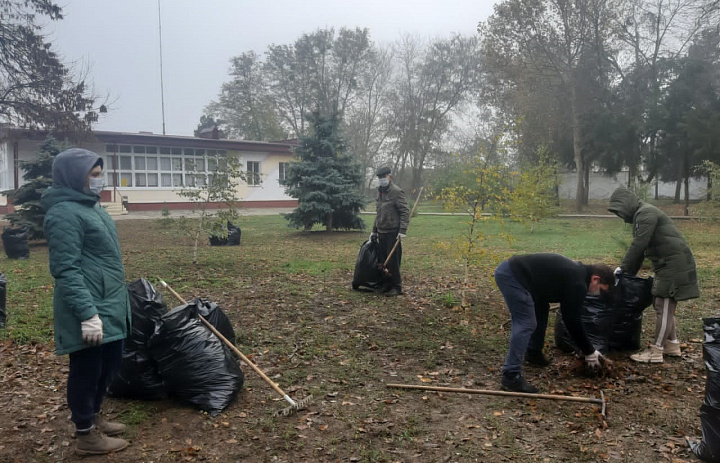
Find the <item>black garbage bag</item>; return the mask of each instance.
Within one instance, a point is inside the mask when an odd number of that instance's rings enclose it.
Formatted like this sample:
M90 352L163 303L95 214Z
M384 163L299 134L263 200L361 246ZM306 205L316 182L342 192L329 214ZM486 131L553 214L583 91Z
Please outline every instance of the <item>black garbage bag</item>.
M5 273L0 273L0 329L5 328L6 323L7 319L6 308L6 291L7 279Z
M230 343L234 345L236 340L235 332L229 319L223 311L216 303L197 298L190 303L196 305L198 309L199 314L222 334Z
M108 396L142 400L158 400L167 398L166 388L158 370L157 364L147 349L129 350L126 343L119 371L109 386L108 391Z
M243 385L244 377L237 361L231 352L216 335L211 332L198 318L198 306L190 304L178 307L163 315L162 320L148 344L152 358L157 362L158 369L169 394L184 400L213 415L217 414L229 405Z
M704 328L703 357L707 372L707 376L705 392L705 403L715 408L720 408L720 317L716 318L703 318Z
M162 316L169 311L165 302L162 293L158 292L154 286L148 281L144 279L139 279L127 285L128 289L132 314L132 326L131 333L126 342L126 350L129 343L138 348L147 348L147 342L153 334L157 325L160 321Z
M610 348L609 341L609 333L613 318L613 306L607 299L601 296L591 295L587 295L583 303L581 318L583 327L594 348L604 354L608 353ZM556 347L562 351L568 353L574 352L578 350L576 345L565 325L560 312L558 312L556 318L554 328L554 337Z
M635 351L641 349L642 323L643 311L652 304L653 297L651 293L653 277L644 278L628 274L621 274L614 291L615 300L613 321L610 327L610 351Z
M163 315L168 311L162 295L146 279L139 279L127 285L132 313L132 322L131 331L124 344L123 356L118 373L111 383L107 393L111 396L146 400L167 398L167 393L156 363L152 358L148 350L148 342L154 333L156 326L160 324Z
M712 463L720 463L720 318L705 318L703 321L704 331L703 354L707 372L705 401L700 408L700 415L702 426L702 442L691 442L690 447L697 456L704 461Z
M10 228L4 227L2 234L2 239L7 257L11 259L25 259L29 258L29 252L28 239L29 231L27 227Z
M237 246L241 244L241 229L227 220L227 236L225 237L213 235L209 237L209 244L212 246Z
M356 261L352 284L352 289L357 290L362 287L372 289L377 289L382 285L383 279L383 275L381 269L381 263L379 260L379 245L377 240L367 240L361 247Z

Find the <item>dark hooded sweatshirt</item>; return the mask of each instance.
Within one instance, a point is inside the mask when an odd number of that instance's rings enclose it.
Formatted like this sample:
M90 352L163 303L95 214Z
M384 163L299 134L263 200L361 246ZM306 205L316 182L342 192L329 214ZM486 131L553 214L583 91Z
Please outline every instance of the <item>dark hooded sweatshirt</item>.
M559 254L545 253L523 255L513 256L508 261L513 274L518 281L532 296L535 306L536 318L542 318L547 319L550 303L560 303L561 315L569 333L575 343L582 351L586 355L592 354L595 350L583 327L581 319L583 303L587 295L593 268L578 261L573 261Z
M45 210L44 228L49 250L49 261L50 271L55 280L53 303L56 350L58 354L70 353L85 348L81 338L81 322L98 314L103 323L103 344L126 338L131 320L129 300L119 243L114 221L98 203L99 196L85 192L85 179L95 165L102 165L102 160L95 152L74 148L59 153L53 163L53 185L43 193L41 203Z
M615 190L611 196L608 210L622 218L625 222L633 225L633 239L621 263L622 271L633 275L637 273L646 257L651 261L654 273L652 293L655 297L672 298L679 301L700 297L694 257L688 245L669 217L655 206L645 203L629 190L621 187Z

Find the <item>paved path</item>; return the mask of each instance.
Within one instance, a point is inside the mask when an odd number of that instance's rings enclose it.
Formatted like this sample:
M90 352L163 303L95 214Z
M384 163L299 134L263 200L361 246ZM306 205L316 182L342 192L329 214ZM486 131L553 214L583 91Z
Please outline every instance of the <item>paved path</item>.
M238 208L237 210L240 216L263 215L279 215L279 214L292 212L295 208ZM153 211L131 211L126 214L116 215L112 216L114 220L153 219L162 219L163 217L162 211L157 210ZM189 217L187 218L199 217L199 213L191 210L170 210L169 212L171 218L176 218L182 216Z

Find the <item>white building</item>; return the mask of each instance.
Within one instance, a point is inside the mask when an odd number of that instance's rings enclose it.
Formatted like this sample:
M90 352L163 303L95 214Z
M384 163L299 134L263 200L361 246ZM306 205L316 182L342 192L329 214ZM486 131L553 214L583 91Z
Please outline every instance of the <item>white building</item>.
M190 209L192 204L177 193L183 186L198 180L198 172L211 172L223 158L230 154L239 155L247 174L247 180L240 185L237 194L240 207L297 207L297 200L287 196L279 182L284 177L288 163L293 160L293 143L276 143L164 135L160 135L146 132L130 133L94 131L83 141L66 142L66 145L87 149L103 156L106 189L102 192L101 203L124 203L129 211L173 209ZM21 162L34 160L47 135L7 126L0 128L0 191L16 189L23 184ZM0 214L12 212L13 207L5 196L0 196Z

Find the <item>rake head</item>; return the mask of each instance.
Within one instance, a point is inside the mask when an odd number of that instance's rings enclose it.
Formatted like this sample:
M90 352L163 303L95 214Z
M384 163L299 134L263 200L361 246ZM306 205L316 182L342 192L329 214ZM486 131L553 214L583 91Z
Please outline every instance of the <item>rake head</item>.
M314 396L310 395L298 401L294 401L286 396L286 400L292 404L284 409L279 410L275 412L274 416L278 416L285 417L292 415L303 409L307 408L313 401L313 397Z

